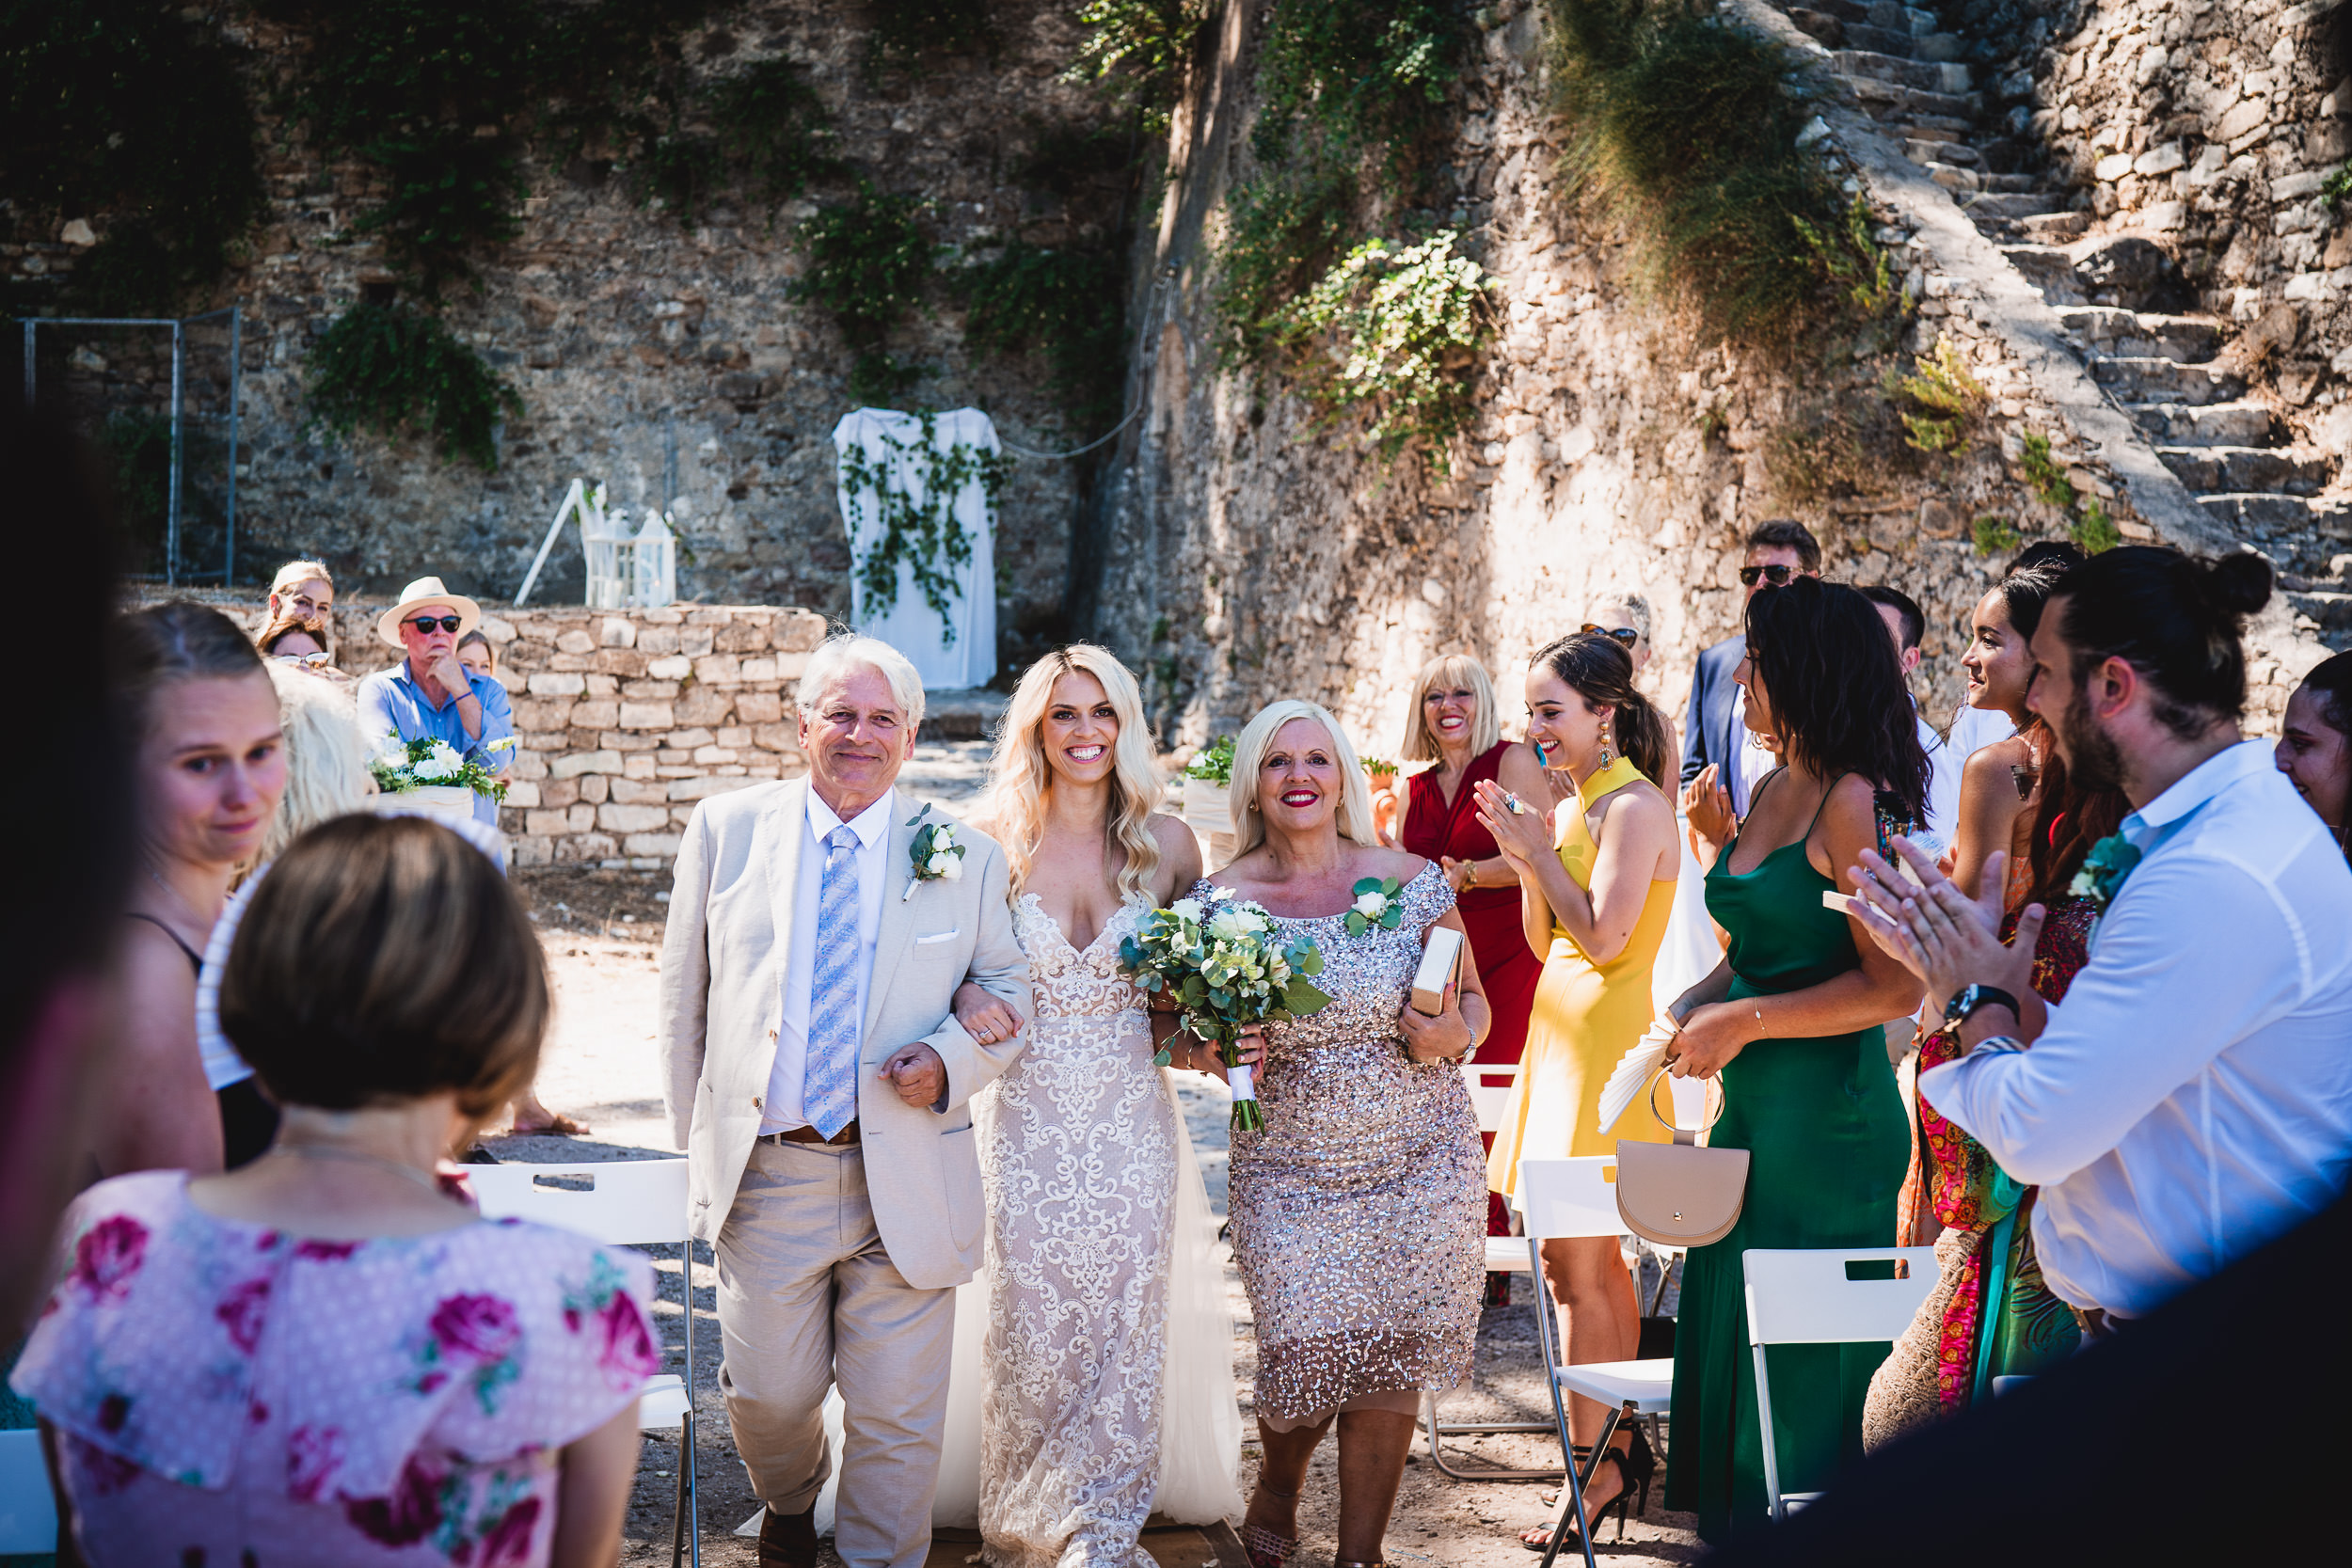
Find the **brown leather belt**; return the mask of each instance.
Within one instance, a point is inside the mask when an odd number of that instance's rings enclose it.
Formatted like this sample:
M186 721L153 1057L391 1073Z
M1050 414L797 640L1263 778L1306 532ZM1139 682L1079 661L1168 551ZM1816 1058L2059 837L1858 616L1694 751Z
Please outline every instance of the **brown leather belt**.
M786 1141L801 1144L834 1146L852 1146L860 1143L859 1123L854 1118L829 1140L811 1125L784 1130L766 1137L776 1141Z

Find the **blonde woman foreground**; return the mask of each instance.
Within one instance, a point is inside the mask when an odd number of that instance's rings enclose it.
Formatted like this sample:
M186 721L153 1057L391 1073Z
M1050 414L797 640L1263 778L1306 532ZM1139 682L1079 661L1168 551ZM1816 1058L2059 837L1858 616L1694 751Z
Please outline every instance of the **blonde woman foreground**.
M1480 1136L1459 1064L1486 1033L1491 1015L1466 942L1460 979L1435 1018L1411 1010L1407 996L1431 927L1464 930L1451 887L1436 863L1377 844L1366 778L1343 728L1319 705L1291 700L1263 709L1236 739L1229 806L1241 853L1196 894L1223 889L1265 907L1279 937L1311 936L1325 958L1316 985L1332 1000L1319 1013L1268 1028L1259 1090L1265 1128L1233 1134L1229 1204L1236 1261L1250 1301L1259 1352L1255 1397L1263 1459L1241 1534L1253 1568L1277 1568L1296 1549L1298 1492L1325 1432L1339 1426L1337 1568L1378 1563L1422 1395L1468 1382L1480 1311L1486 1206ZM1365 877L1393 881L1400 922L1349 936L1344 919Z
M1216 1228L1167 1072L1152 1064L1164 1042L1180 1067L1219 1070L1214 1054L1155 1013L1120 970L1120 942L1202 869L1190 830L1154 810L1153 746L1133 675L1106 651L1080 643L1041 658L1020 680L999 736L988 801L974 824L1001 842L1009 861L1015 933L1028 963L1036 1008L1025 1052L973 1107L989 1222L982 1274L959 1297L958 1339L934 1522L980 1525L983 1559L996 1568L1152 1568L1137 1536L1154 1509L1183 1523L1223 1519L1241 1507L1233 1481L1241 1431L1232 1374L1232 1328L1213 1248ZM958 1020L982 1042L1008 1038L1025 1022L990 993L969 985L958 995Z

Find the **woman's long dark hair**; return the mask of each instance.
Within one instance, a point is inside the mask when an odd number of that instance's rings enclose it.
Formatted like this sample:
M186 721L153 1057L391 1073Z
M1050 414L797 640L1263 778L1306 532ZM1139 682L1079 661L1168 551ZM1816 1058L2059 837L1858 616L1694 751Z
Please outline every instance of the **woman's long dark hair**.
M2303 685L2311 689L2319 703L2321 721L2352 744L2352 652L2335 654L2313 668L2304 678ZM2348 805L2337 829L2340 848L2352 860L2352 805Z
M1847 773L1861 774L1883 795L1892 796L1908 822L1925 821L1931 765L1918 738L1917 717L1884 623L1873 603L1855 588L1800 577L1784 586L1763 588L1750 599L1746 611L1747 647L1789 761L1800 761L1831 782Z
M2048 910L2068 894L2073 879L2094 844L2117 832L2130 806L2121 789L2077 787L2071 780L2061 756L2046 737L2046 729L2038 718L2034 724L2043 729L2038 800L2027 853L2029 879L2024 903L2041 903Z
M1581 632L1558 639L1538 651L1532 662L1548 670L1590 704L1613 705L1612 732L1617 747L1652 784L1661 784L1674 761L1670 754L1665 722L1659 711L1632 684L1634 673L1630 656L1615 640L1601 632Z

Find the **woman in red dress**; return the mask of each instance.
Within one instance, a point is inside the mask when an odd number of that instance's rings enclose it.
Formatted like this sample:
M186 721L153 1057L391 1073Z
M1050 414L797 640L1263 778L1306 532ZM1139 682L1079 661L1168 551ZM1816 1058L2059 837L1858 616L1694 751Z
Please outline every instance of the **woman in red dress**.
M1474 657L1458 654L1433 658L1419 673L1406 721L1403 761L1436 764L1410 777L1400 847L1439 863L1454 888L1479 975L1485 984L1493 1024L1476 1057L1480 1065L1515 1065L1520 1060L1543 959L1527 946L1522 928L1518 877L1478 818L1473 784L1491 779L1549 816L1549 785L1531 747L1502 739L1500 708L1489 676ZM1500 1195L1489 1195L1488 1234L1509 1235L1509 1212ZM1508 1303L1508 1275L1489 1275L1489 1303ZM1481 1134L1490 1148L1493 1134Z

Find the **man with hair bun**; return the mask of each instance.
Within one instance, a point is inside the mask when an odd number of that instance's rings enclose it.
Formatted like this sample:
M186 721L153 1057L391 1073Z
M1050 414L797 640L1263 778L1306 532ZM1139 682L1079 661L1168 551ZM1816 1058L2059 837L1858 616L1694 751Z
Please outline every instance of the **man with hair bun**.
M1998 942L2005 854L1991 855L1973 901L1907 842L1895 846L1924 886L1914 890L1886 861L1866 850L1859 873L1873 935L1928 983L1929 1005L1955 1027L1965 1055L1920 1075L1919 1095L1978 1140L2015 1181L2041 1186L2031 1233L2047 1281L2094 1337L2138 1317L2326 1208L2352 1170L2352 870L2262 744L2240 736L2246 684L2240 623L2270 597L2269 563L2251 552L2205 562L2162 547L2108 550L2072 569L2053 592L2028 645L2039 671L2027 695L2076 784L2120 788L2134 810L2093 849L2078 884L2101 908L2087 961L2061 1004L2044 1004L2028 982L2044 909L2028 905L2009 947Z

